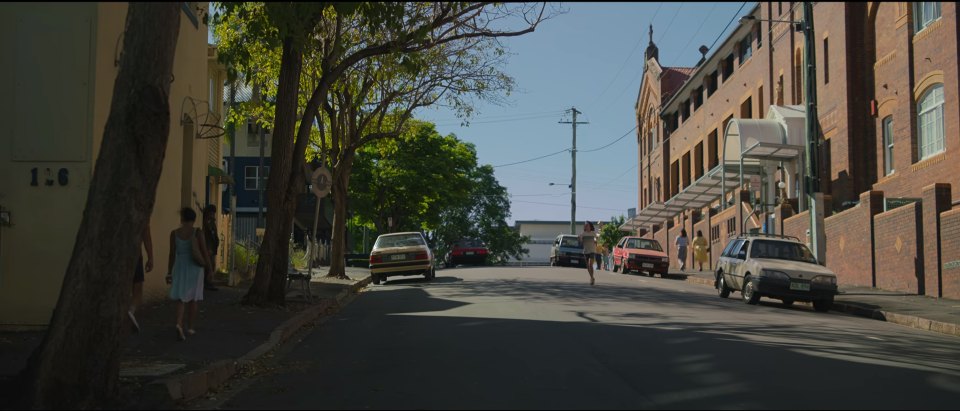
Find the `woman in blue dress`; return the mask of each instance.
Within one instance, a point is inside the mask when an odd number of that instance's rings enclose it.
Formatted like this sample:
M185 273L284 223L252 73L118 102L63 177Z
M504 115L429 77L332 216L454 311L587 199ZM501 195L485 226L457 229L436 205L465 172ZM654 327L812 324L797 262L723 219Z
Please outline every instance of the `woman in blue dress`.
M204 259L202 264L194 260L193 246L199 246L201 256L208 256L202 232L194 227L196 220L196 212L187 206L181 210L181 226L170 233L170 241L169 266L171 271L167 278L172 278L172 284L169 295L170 299L177 300L176 321L177 338L182 341L186 339L183 321L185 307L189 311L187 329L186 333L191 335L195 334L196 317L198 309L198 302L203 299L204 281L204 267L208 265L208 260Z

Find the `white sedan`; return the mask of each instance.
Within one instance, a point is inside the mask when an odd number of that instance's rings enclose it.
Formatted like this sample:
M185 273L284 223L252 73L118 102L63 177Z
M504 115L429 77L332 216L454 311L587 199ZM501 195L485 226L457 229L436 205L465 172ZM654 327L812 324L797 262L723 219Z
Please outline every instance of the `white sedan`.
M386 281L387 277L396 276L423 275L427 281L432 280L436 276L434 266L434 257L432 251L423 237L419 232L405 232L380 235L377 239L371 252L369 262L374 285Z

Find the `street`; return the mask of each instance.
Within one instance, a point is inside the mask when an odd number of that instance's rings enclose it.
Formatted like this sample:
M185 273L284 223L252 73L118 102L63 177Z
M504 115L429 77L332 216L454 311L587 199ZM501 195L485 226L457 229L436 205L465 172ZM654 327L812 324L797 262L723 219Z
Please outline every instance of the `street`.
M393 278L384 285L372 286L325 324L312 329L300 342L279 353L279 370L254 380L216 405L222 408L425 409L542 409L705 408L717 409L900 408L956 408L960 394L960 343L956 338L835 312L817 313L807 304L785 308L776 300L763 299L758 306L743 305L738 292L723 300L709 287L674 280L599 271L593 288L584 269L544 267L462 267L437 271L437 279L427 283L420 277Z

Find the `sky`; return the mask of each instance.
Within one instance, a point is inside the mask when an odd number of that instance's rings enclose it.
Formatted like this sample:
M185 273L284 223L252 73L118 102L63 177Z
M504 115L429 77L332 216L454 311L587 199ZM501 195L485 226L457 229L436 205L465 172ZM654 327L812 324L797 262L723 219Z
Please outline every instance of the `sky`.
M572 125L557 123L571 119L564 111L574 107L582 113L577 120L590 122L577 126L577 169L576 220L609 221L612 216L627 215L627 209L637 207L637 153L634 108L643 72L644 54L649 39L648 28L652 24L662 66L694 66L701 56L697 49L702 45L719 47L730 32L736 28L739 17L748 13L757 3L650 2L646 3L561 3L565 13L543 23L532 33L502 41L513 55L502 70L515 79L518 90L509 96L507 106L479 103L469 126L463 127L452 111L441 109L423 110L415 114L418 118L436 123L440 134L455 134L459 139L476 144L479 163L495 165L496 177L511 195L511 225L517 220L570 220L571 154L567 152L522 164L506 165L569 149L572 144ZM604 146L621 138L604 149L588 153L584 151Z

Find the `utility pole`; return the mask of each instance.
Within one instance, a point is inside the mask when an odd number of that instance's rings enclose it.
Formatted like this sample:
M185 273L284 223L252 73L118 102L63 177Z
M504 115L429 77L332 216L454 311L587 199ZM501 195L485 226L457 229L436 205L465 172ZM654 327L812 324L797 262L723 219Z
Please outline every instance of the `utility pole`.
M820 264L825 265L826 243L824 227L824 211L823 194L820 190L819 161L819 130L817 106L817 93L815 47L816 47L814 28L813 6L812 2L803 2L804 13L803 30L805 41L805 83L806 105L806 140L807 145L806 170L807 179L806 183L810 220L810 234L811 248Z
M571 192L571 217L570 228L571 234L576 234L576 169L576 130L577 124L590 124L587 122L577 122L577 114L583 114L574 108L576 107L571 107L570 111L572 114L572 121L560 121L561 124L572 124L572 147L571 151L572 161Z

